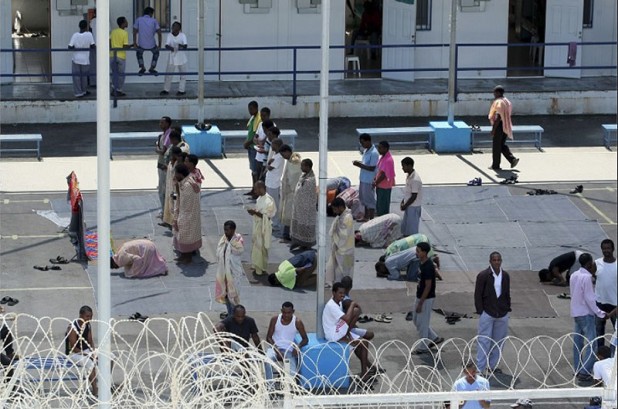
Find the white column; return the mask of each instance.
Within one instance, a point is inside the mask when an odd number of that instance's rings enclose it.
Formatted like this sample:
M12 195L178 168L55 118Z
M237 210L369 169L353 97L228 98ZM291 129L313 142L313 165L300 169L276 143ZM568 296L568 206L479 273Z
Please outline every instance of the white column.
M198 17L197 33L198 39L197 44L198 50L197 54L198 58L198 114L197 123L205 121L204 92L204 87L205 53L204 49L205 45L205 7L204 0L198 0Z
M111 349L109 334L109 324L111 316L110 281L110 265L108 261L110 250L110 144L109 136L110 130L110 75L109 52L109 0L99 0L97 6L97 14L96 37L99 40L96 45L97 65L97 160L97 222L99 263L97 267L98 275L98 289L97 293L98 309L98 321L97 331L99 339L98 378L100 408L109 408L111 397L111 361L109 357Z
M449 62L448 92L448 117L447 121L452 126L454 122L455 102L455 79L457 74L455 70L456 66L456 30L457 0L451 0L450 30Z

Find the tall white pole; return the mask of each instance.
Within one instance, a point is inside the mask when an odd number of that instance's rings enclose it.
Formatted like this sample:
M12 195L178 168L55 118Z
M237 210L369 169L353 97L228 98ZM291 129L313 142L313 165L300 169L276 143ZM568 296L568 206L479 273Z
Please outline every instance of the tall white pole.
M457 0L451 0L450 30L449 62L448 92L448 123L452 126L454 122L455 102L455 94L456 62L457 55L456 52L456 30Z
M318 211L318 268L316 318L316 332L319 337L323 337L324 333L321 319L324 306L324 291L326 258L328 253L326 249L326 204L327 173L328 155L328 126L329 104L329 64L330 42L330 24L331 0L323 0L321 5L322 17L321 65L320 88L320 107L319 130L319 188Z
M112 379L111 372L109 325L111 316L110 281L110 264L108 260L110 252L110 144L109 136L110 132L110 94L109 31L110 25L109 0L99 0L97 5L96 46L97 68L96 72L97 92L96 110L97 114L97 216L98 250L99 263L97 267L98 275L98 289L97 293L99 322L97 328L99 340L98 377L100 408L110 408Z
M205 9L204 0L198 0L198 34L197 32L198 39L197 44L198 50L197 54L198 58L198 115L197 122L201 122L205 120L204 93L204 82L205 60L205 53L204 49L205 45Z

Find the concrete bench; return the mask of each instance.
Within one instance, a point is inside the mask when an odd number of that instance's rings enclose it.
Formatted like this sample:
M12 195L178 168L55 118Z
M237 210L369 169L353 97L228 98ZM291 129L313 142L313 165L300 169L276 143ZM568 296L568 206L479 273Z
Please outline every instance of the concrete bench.
M118 132L116 133L110 133L110 159L113 159L114 152L128 152L133 151L154 153L155 145L159 134L152 132ZM139 146L118 146L114 147L114 141L146 141L150 142Z
M222 142L222 150L224 157L226 152L230 148L242 148L242 146L247 137L247 130L221 130ZM295 140L298 135L295 130L281 130L280 138L294 149L295 144Z
M433 147L434 128L428 126L424 127L405 127L383 128L360 128L355 130L359 136L365 132L373 137L414 136L419 136L417 135L425 136L425 139L421 140L393 141L388 141L390 146L405 145L422 145L431 151Z
M604 142L604 146L609 150L611 150L611 145L617 143L617 124L603 124L602 126L604 130L604 136L603 140Z
M544 130L541 126L535 125L515 125L513 128L514 139L508 142L511 143L533 143L536 148L540 151L542 151L542 135ZM492 140L491 136L492 128L491 126L481 126L479 130L471 130L471 148L473 149L481 144L491 144ZM520 134L528 135L532 135L534 139L520 139L515 136ZM477 137L490 135L489 139L481 140Z
M38 161L42 160L41 159L40 148L40 144L42 140L42 134L4 134L0 136L0 153L5 152L36 152ZM2 148L1 145L7 143L20 143L23 142L36 142L36 148Z
M44 382L75 381L86 380L89 376L82 368L74 364L68 357L64 356L46 357L45 356L24 356L12 363L15 369L14 377L22 381L37 383Z

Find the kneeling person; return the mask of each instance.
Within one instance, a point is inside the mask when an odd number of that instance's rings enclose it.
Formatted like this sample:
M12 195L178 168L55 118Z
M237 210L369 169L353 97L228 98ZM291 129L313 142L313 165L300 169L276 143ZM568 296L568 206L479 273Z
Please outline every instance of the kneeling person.
M280 263L277 272L272 273L268 276L268 280L271 286L282 286L289 289L293 289L297 287L304 287L316 284L316 275L313 274L316 268L316 252L313 250L306 250Z
M152 241L146 239L130 240L122 245L116 254L111 258L110 263L112 269L124 268L124 275L129 278L143 278L152 277L160 275L167 275L168 271L166 261L158 251L155 245Z

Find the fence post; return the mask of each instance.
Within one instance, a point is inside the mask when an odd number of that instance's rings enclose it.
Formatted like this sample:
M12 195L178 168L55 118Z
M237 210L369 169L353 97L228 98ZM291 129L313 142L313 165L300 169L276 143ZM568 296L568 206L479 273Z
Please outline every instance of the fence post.
M113 66L114 68L112 74L112 79L113 101L113 108L117 108L117 102L118 102L116 85L118 84L118 62L117 51L113 50L112 68Z
M297 103L297 87L296 89L297 83L297 49L295 46L293 49L293 94L292 105L296 105Z
M455 65L454 69L455 73L454 74L454 101L457 102L458 100L458 49L459 45L455 43Z

